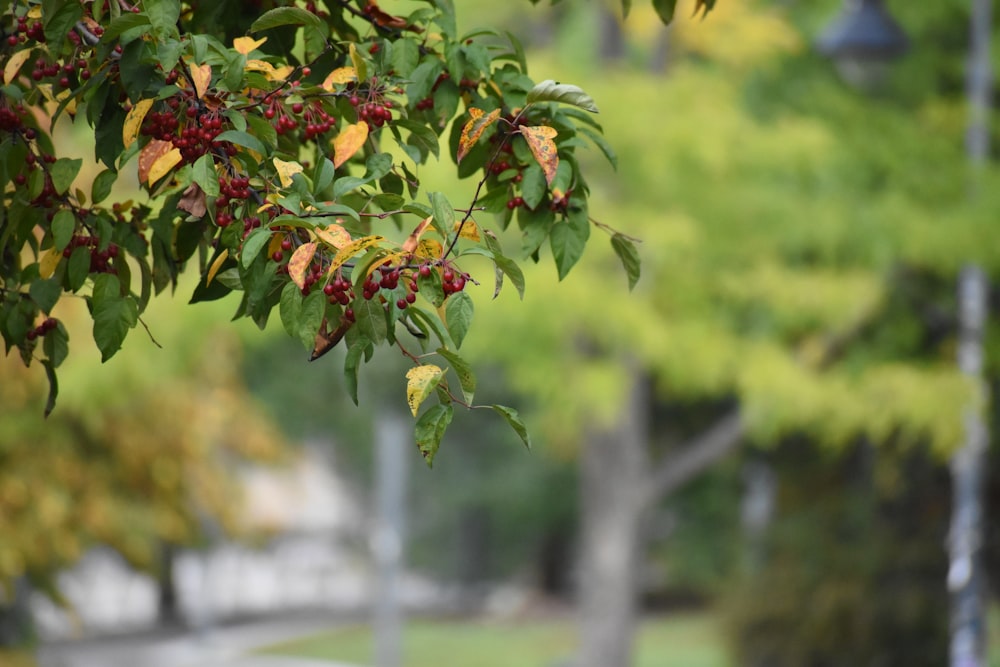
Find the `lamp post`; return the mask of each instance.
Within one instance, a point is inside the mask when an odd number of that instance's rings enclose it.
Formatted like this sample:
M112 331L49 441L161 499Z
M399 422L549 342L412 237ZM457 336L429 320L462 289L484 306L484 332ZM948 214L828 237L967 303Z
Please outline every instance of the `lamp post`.
M818 51L832 60L843 79L853 86L870 91L876 89L884 80L892 61L902 56L908 50L909 42L903 30L887 11L882 0L845 0L843 11L821 35L816 44Z

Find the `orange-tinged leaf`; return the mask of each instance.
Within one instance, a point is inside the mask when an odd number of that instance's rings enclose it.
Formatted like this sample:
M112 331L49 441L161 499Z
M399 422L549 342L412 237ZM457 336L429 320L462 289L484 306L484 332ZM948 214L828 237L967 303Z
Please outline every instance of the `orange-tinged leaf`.
M207 64L189 66L191 78L194 84L196 93L198 98L203 98L210 84L212 73L211 66Z
M150 184L154 182L157 178L150 178L151 173L153 168L158 162L162 158L171 153L176 153L177 160L180 161L180 153L173 146L171 142L154 139L141 149L138 159L138 175L140 182ZM164 171L158 175L161 176L166 172ZM162 164L158 169L162 169Z
M364 10L365 15L371 17L377 25L384 27L398 29L410 29L416 32L422 32L422 29L410 25L405 18L389 14L381 9L375 0L369 0Z
M331 275L349 259L369 248L376 245L382 241L383 237L375 235L360 238L341 248L333 259L330 266L329 271Z
M414 417L417 416L420 406L423 402L434 390L442 379L444 372L440 367L432 364L424 364L410 369L407 373L407 403Z
M234 50L243 55L247 55L267 41L267 36L256 40L250 37L237 37L233 42Z
M359 150L364 144L368 136L368 127L367 123L360 122L355 124L349 125L343 129L333 141L334 153L334 164L335 168L339 168Z
M17 75L20 69L30 56L33 51L30 49L24 49L11 56L4 67L4 83L7 84L11 83Z
M303 172L303 166L297 162L290 161L286 162L277 158L273 158L273 162L276 170L279 176L282 187L288 187L292 184L294 175Z
M63 256L61 251L51 247L42 257L39 263L39 274L42 279L49 279L54 273L56 268Z
M303 244L296 249L289 260L288 265L288 272L291 279L300 289L304 289L306 272L309 272L311 263L317 248L317 244L313 242Z
M464 126L461 135L457 155L457 161L460 162L469 152L474 146L488 127L500 117L501 109L495 109L488 114L485 114L479 109L472 107L469 111L471 118Z
M442 245L439 241L432 239L425 239L420 241L416 249L415 254L418 257L430 259L437 259L441 257L444 249Z
M210 267L206 277L205 285L210 284L228 257L228 249L223 249L223 250Z
M354 67L347 66L334 69L324 80L320 87L332 93L336 84L343 84L357 80L357 74Z
M519 131L525 139L534 157L542 168L548 185L550 185L555 177L559 161L557 148L553 139L558 134L554 128L547 126L522 126Z
M415 252L419 244L420 238L421 236L431 224L433 217L429 216L420 222L402 245L402 251L407 254Z
M348 231L341 224L331 224L324 228L317 227L313 230L316 236L325 243L339 250L344 248L351 244L353 240Z

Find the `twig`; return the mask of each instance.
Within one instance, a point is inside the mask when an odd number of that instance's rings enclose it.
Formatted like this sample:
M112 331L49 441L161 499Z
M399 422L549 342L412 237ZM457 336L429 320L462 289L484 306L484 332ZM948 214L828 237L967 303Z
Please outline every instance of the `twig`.
M146 323L141 316L137 318L144 328L152 343L158 348L163 349L163 347L155 338L152 334L150 328Z

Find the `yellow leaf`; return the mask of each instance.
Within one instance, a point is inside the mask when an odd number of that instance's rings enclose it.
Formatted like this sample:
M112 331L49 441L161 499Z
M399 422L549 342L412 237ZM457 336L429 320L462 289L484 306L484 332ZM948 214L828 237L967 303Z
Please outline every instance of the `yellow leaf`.
M499 118L501 110L496 108L488 114L484 115L480 109L473 107L469 109L471 118L463 128L457 153L457 161L460 162L474 146L488 127Z
M277 233L271 236L272 237L269 243L268 250L268 256L273 256L275 252L281 251L281 244L285 237L285 234Z
M39 265L39 271L41 279L47 279L51 277L63 256L61 251L59 251L54 248L50 248L41 259Z
M26 61L31 55L31 49L25 49L13 54L4 67L4 83L7 84L11 83L17 75L20 69Z
M244 36L234 39L233 45L235 50L243 55L247 55L267 41L267 36L255 41L253 38Z
M256 71L264 73L267 79L271 81L283 81L294 71L294 67L286 65L277 68L265 61L255 59L247 60L245 67L245 71Z
M452 231L457 231L461 228L459 236L463 238L477 243L481 241L481 237L476 222L470 218L463 225L460 221L456 221Z
M334 167L338 168L355 154L364 144L368 136L368 123L360 122L344 128L333 141L334 155Z
M198 98L203 98L210 84L212 75L211 65L206 64L194 65L190 66L190 70L191 78L194 84L196 93Z
M331 224L324 229L318 227L313 230L316 236L326 244L338 249L343 249L353 242L352 238L345 228L339 224Z
M431 364L426 364L411 368L407 373L407 403L414 417L416 417L422 402L430 395L440 382L444 371L438 366Z
M305 285L305 276L309 269L317 248L317 244L313 242L301 244L290 257L288 264L288 269L289 275L292 280L300 289L304 289Z
M360 238L340 249L332 261L329 270L329 275L334 272L348 260L363 251L381 242L383 237L375 235Z
M156 159L149 168L146 180L147 184L151 185L167 174L174 167L182 161L182 157L180 151L175 148L171 149Z
M532 127L528 126L522 126L519 131L525 139L533 155L543 170L548 185L550 185L555 177L559 161L557 149L553 139L558 133L553 127L543 126Z
M294 175L303 172L303 166L296 162L287 162L277 158L273 158L274 165L279 176L282 187L288 187L292 184Z
M223 250L210 267L206 277L206 286L211 283L214 278L228 257L228 249L223 249Z
M351 43L349 47L349 55L359 81L367 78L367 65L364 59L357 51L355 44Z
M126 149L137 139L144 119L148 112L154 104L155 100L151 98L147 98L136 103L128 113L125 119L122 132L123 142Z
M341 67L334 70L326 77L320 87L332 93L336 84L343 84L357 80L356 70L352 67Z
M431 239L425 239L420 241L420 242L414 254L418 257L432 259L437 259L441 257L443 253L443 246L437 240Z
M41 5L33 5L27 13L27 17L31 19L38 19L42 18L42 10Z

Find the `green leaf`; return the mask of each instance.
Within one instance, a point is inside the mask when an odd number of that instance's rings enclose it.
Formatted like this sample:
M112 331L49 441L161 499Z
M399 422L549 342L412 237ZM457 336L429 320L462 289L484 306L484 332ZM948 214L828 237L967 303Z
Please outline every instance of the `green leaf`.
M524 444L526 448L531 449L531 440L526 428L517 411L509 407L495 404L491 406L496 412L505 418L509 425L513 428Z
M436 352L447 360L456 374L463 392L463 396L466 403L471 404L473 400L477 385L476 378L473 372L470 364L457 354L443 347L439 347Z
M112 44L124 33L130 30L144 26L150 25L150 19L146 14L142 13L135 14L131 13L127 13L121 15L110 22L101 37L102 44Z
M607 142L603 136L587 127L577 127L577 131L582 133L592 141L602 153L616 171L618 167L618 161L617 156L611 145Z
M49 171L54 188L58 194L64 194L69 188L79 172L82 165L82 159L75 159L61 158L51 165Z
M521 299L524 299L525 281L523 273L515 261L507 257L500 255L495 255L494 260L496 267L512 281Z
M72 211L65 209L61 209L55 215L52 221L52 231L55 249L61 251L66 248L72 238L75 228L76 221Z
M67 273L67 277L69 289L74 292L80 289L83 285L89 273L91 258L90 249L85 247L77 247L73 251L69 259Z
M327 298L321 289L315 289L303 299L297 327L297 336L307 350L312 350L316 341L316 336L322 323L327 303Z
M193 164L191 173L192 179L208 197L217 197L220 193L219 178L215 169L215 165L213 156L210 152L204 154Z
M451 234L455 221L455 213L454 209L446 197L441 192L432 192L428 195L431 201L433 213L433 225L446 239Z
M234 130L228 130L218 135L214 140L217 142L229 142L249 149L257 153L262 156L266 156L268 152L263 143L255 137L247 133Z
M69 0L42 0L42 13L43 29L47 42L51 44L60 45L66 40L67 35L74 26L84 15L83 3Z
M54 364L48 360L44 360L42 363L45 369L47 378L49 383L49 391L43 416L48 417L54 409L58 393L58 382Z
M280 297L279 306L279 310L280 318L285 329L289 336L298 337L298 328L302 304L302 297L301 290L292 282L288 282L283 289Z
M428 466L432 468L434 458L439 448L443 436L453 417L454 410L450 404L437 404L423 413L416 423L414 433L417 445Z
M252 23L249 32L258 32L285 25L301 25L322 28L323 24L320 18L314 14L304 9L296 7L280 7L266 12Z
M626 271L630 291L633 289L640 277L640 258L635 244L629 239L620 233L615 233L611 239L612 246Z
M536 209L543 200L548 190L548 186L543 171L537 162L532 159L528 166L522 171L521 195L527 207L531 209Z
M117 179L118 173L111 169L105 169L96 177L92 185L91 196L92 203L96 204L101 202L109 196L113 186Z
M270 242L273 233L269 227L262 227L254 230L245 240L241 252L240 259L241 265L247 269L258 256L263 248Z
M562 84L549 79L535 85L527 95L527 104L539 102L552 101L572 105L594 113L598 113L598 109L592 98L577 86L570 84Z
M91 299L94 324L93 329L94 340L102 354L102 362L106 361L118 351L129 329L136 324L138 315L137 306L132 299L122 297L120 284L117 275L102 272L94 280L94 289Z
M257 138L266 145L275 145L277 142L277 135L275 127L269 121L262 117L252 114L243 115L245 112L238 112L246 121L249 127L249 133Z
M396 75L401 77L406 78L413 72L417 65L420 56L418 43L414 40L406 39L401 39L394 42L391 56L392 67L395 71Z
M464 292L459 292L450 296L446 303L445 310L447 327L456 348L460 348L463 341L470 327L474 311L473 300Z
M356 318L355 325L360 333L373 343L378 344L385 340L387 335L387 326L384 309L376 297L372 299L357 299L354 309Z
M53 368L59 367L68 355L68 333L63 324L59 322L56 328L48 332L44 338L43 348L47 357Z
M590 232L590 225L586 213L575 214L571 212L564 220L556 222L552 227L550 233L550 244L556 263L560 281L564 278L583 254Z
M656 12L664 24L668 24L672 21L676 7L677 0L652 0L652 4Z
M49 314L54 306L58 301L62 293L62 289L58 281L54 277L46 280L37 280L31 283L29 292L32 299L42 312Z
M360 338L355 344L349 347L345 356L344 371L345 381L349 395L357 406L358 404L358 372L361 359L371 344L366 338Z
M180 4L179 0L144 0L142 5L155 31L161 36L177 33L177 29L176 25L180 16Z

